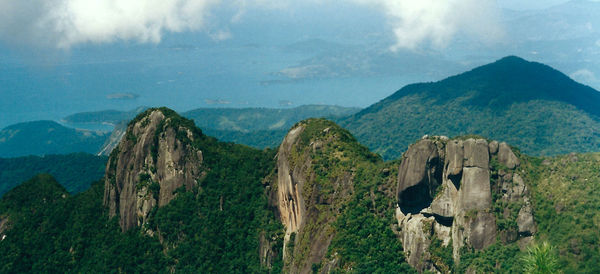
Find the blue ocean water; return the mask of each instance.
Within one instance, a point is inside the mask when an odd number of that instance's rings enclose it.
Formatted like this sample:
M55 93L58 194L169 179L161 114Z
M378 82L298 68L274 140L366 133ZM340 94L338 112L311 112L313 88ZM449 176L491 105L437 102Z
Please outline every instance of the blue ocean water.
M296 66L315 54L311 52L293 52L279 46L263 46L255 44L242 45L232 43L223 45L182 44L178 45L115 45L82 50L74 50L49 62L22 61L17 54L5 53L0 61L0 128L16 122L44 119L58 120L72 113L107 109L128 110L141 106L167 106L179 111L183 111L201 107L281 107L281 102L291 102L290 107L305 104L329 104L365 107L383 98L413 80L401 75L354 75L350 77L313 77L294 79L277 73L283 69ZM117 99L119 94L132 95L127 99Z

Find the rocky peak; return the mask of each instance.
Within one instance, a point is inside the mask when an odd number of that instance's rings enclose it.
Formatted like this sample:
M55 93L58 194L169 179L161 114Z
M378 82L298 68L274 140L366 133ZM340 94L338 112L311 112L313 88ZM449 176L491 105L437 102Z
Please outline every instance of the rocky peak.
M120 226L124 231L136 226L140 226L146 223L154 207L160 207L166 205L175 197L178 190L190 190L197 187L197 181L202 175L201 167L203 159L202 152L193 146L194 140L201 137L202 133L194 126L193 122L181 117L171 110L164 108L150 109L139 115L127 126L125 136L111 154L106 168L105 183L104 203L109 209L109 216L119 216Z
M284 251L285 273L310 273L312 265L324 262L328 248L335 234L332 226L343 204L346 203L353 190L354 173L343 165L353 166L353 161L359 160L363 162L367 149L359 145L349 132L341 128L334 123L323 119L309 119L298 123L289 131L279 148L277 156L277 204L280 218L285 228ZM323 269L328 269L330 263L325 263Z
M480 138L457 139L449 140L445 137L427 137L410 146L403 156L398 175L397 196L398 206L396 213L405 252L409 263L421 272L427 270L438 272L449 268L430 258L429 247L434 238L440 239L445 247L452 243L453 257L457 263L460 259L460 251L465 246L479 251L494 243L498 234L504 242L513 242L520 239L527 241L536 231L526 186L521 176L514 169L520 165L520 161L507 144ZM494 203L517 203L521 205L517 218L518 230L498 229L497 218L513 218L511 212L494 212Z

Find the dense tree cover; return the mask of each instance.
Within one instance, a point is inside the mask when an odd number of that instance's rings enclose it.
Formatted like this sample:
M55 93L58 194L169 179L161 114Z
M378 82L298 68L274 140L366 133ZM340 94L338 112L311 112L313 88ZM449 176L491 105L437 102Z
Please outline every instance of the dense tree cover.
M581 152L600 151L600 112L597 107L600 103L600 92L575 82L563 74L545 65L526 61L516 57L507 57L496 62L438 82L408 85L387 98L351 116L340 120L340 125L347 128L363 143L386 159L397 159L408 146L425 134L453 136L472 134L483 135L495 140L505 141L520 148L525 152L534 155L549 155L567 153L574 151Z
M83 273L114 272L166 272L167 258L163 255L160 243L154 238L147 237L137 232L122 233L116 219L109 220L102 205L103 186L101 182L94 183L90 189L82 193L72 196L57 182L49 175L39 175L8 192L0 201L0 218L8 218L9 229L1 233L6 236L0 243L0 273L54 273L77 272Z
M600 178L597 174L600 170L600 154L596 153L589 154L572 154L549 158L532 158L521 155L522 159L528 159L527 166L523 168L528 172L526 180L531 183L534 205L534 214L536 222L538 222L539 240L546 241L557 249L559 257L558 261L561 269L566 273L597 273L600 269L600 215L598 211L600 207Z
M218 130L207 128L203 128L203 131L207 134L215 137L223 141L232 142L246 145L257 148L277 148L287 133L287 129L275 130L258 130L254 131L246 132L231 130Z
M393 196L386 188L396 182L387 174L382 174L381 169L389 168L384 165L374 165L364 164L357 167L356 183L354 187L355 193L334 225L336 233L329 250L330 256L337 253L340 258L341 269L351 269L359 273L410 273L415 272L405 260L401 242L391 229L391 225L395 222L394 213L395 204Z
M36 121L16 124L5 128L0 131L0 157L14 157L32 155L63 154L78 152L97 153L105 141L109 134L104 132L100 132L83 130L78 130L66 127L52 121Z
M181 194L167 206L158 209L154 218L150 222L149 228L156 230L166 246L170 247L166 255L177 262L173 269L184 272L219 273L253 273L266 271L259 261L259 235L264 234L267 239L280 243L274 249L281 249L282 226L275 218L271 208L269 208L263 179L270 173L273 166L274 150L259 151L245 146L218 142L214 138L204 135L191 144L202 150L204 160L203 165L208 174L201 180L197 191ZM274 261L275 268L281 268L281 259ZM182 123L190 120L181 119Z
M32 156L13 158L0 158L0 197L6 192L21 183L40 173L46 173L51 175L65 187L68 192L75 193L89 189L91 183L103 177L107 160L107 157L99 156L83 153L72 153L74 154L60 155Z
M266 248L274 255L270 262L273 273L281 270L282 227L269 206L265 192L267 182L263 180L273 169L274 150L257 150L241 145L219 142L215 138L206 136L188 120L167 109L161 109L174 128L190 128L200 137L191 141L184 133L176 136L198 148L204 153L202 167L205 174L200 180L198 188L188 192L181 188L175 199L165 207L154 209L147 226L122 233L116 218L109 219L103 204L103 183L96 183L85 192L72 196L49 175L39 176L7 193L0 204L0 218L9 220L5 239L0 244L0 254L4 272L164 272L171 271L211 273L249 272L258 273L267 271L266 265L260 263L259 248Z
M176 198L164 207L155 208L146 226L122 233L116 218L109 219L102 202L104 187L101 182L94 183L87 191L72 195L49 175L39 175L8 192L0 201L0 237L6 236L0 243L0 272L190 272L213 273L217 272L276 273L283 271L283 228L267 201L274 168L275 150L256 150L246 146L222 142L205 135L188 120L167 109L162 109L173 126L190 128L201 138L186 141L203 151L205 176L199 181L199 187L191 191L178 190ZM331 219L328 229L332 237L324 263L336 261L335 271L367 273L400 273L413 271L405 261L401 243L394 231L395 189L399 161L386 162L363 146L347 131L324 119L312 119L307 122L299 144L290 156L292 163L308 153L311 158L315 180L305 185L303 191L309 197L328 202L316 205L323 214L319 218ZM575 154L549 158L528 157L516 151L521 161L520 171L530 189L538 230L536 242L546 241L556 248L558 264L551 262L552 266L566 273L597 273L600 268L599 238L600 220L597 213L600 206L599 180L600 154ZM450 270L460 273L472 270L499 273L526 271L530 265L527 260L536 253L521 250L517 244L502 244L500 237L496 243L482 251L463 249L460 263L452 262L450 249L434 238L429 250L433 259L441 262ZM287 249L303 251L310 238L298 238L294 235ZM347 195L339 196L337 181L351 173L352 184L345 189ZM261 262L260 250L269 250L271 270ZM509 230L514 224L514 220L508 218L502 226ZM317 272L327 265L315 264L312 269ZM314 143L329 139L317 150ZM491 164L495 171L497 163L492 159ZM185 133L177 138L187 138Z

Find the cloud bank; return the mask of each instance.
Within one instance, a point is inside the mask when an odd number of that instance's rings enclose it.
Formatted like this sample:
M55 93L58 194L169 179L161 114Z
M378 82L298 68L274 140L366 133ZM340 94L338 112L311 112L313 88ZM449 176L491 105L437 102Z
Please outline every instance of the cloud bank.
M485 43L492 43L501 40L504 34L500 21L500 9L495 0L355 0L360 3L377 7L385 13L391 23L396 39L396 44L392 46L392 50L405 49L415 49L425 43L431 43L434 47L441 48L446 47L458 33L463 34Z
M211 11L221 9L231 9L234 13L231 18L222 18L222 21L232 24L240 23L242 15L266 9L302 8L308 6L325 4L346 5L359 5L378 9L388 20L392 27L396 42L391 48L395 50L400 49L416 49L425 44L440 48L447 46L457 34L466 35L479 41L492 42L499 40L503 34L499 18L500 9L495 0L354 0L341 2L330 0L231 0L227 1L219 0L29 0L25 1L11 0L0 0L0 40L7 42L51 46L66 49L78 44L93 43L109 43L120 40L158 43L165 32L177 32L205 30L210 38L216 41L230 39L233 34L228 31L210 29L219 18L211 15Z
M45 42L55 45L60 48L68 48L75 44L86 43L105 43L117 40L136 40L142 42L158 42L164 32L196 31L203 27L210 8L218 4L220 0L67 0L30 0L26 1L10 0L0 0L0 39L18 43Z

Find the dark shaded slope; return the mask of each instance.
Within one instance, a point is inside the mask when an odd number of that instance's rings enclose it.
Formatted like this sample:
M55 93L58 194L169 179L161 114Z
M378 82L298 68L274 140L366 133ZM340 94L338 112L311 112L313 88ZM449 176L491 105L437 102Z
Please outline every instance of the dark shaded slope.
M91 183L102 178L104 173L107 157L97 156L84 153L74 153L65 155L29 156L14 158L0 158L0 197L10 189L39 173L47 173L55 177L69 192L74 193L80 192L88 189Z
M107 133L83 130L78 130L65 127L53 121L35 121L12 125L0 131L0 157L14 157L30 155L61 154L79 152L96 153L101 147L108 135Z

